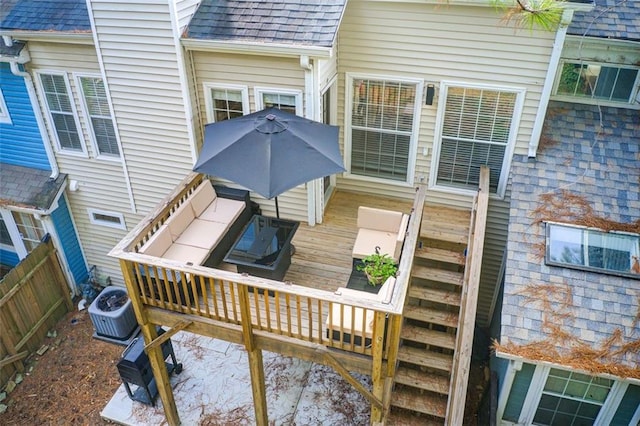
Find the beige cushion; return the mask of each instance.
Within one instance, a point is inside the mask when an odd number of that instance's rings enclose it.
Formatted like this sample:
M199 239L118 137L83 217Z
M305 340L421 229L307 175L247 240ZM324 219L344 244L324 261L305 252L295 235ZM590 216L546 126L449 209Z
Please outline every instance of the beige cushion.
M396 233L400 227L402 219L403 213L399 212L379 209L362 206L358 208L357 228L365 228Z
M140 253L152 256L161 257L172 244L172 240L169 229L166 224L162 225L159 228L143 246L139 250Z
M231 224L237 219L245 207L245 202L237 200L227 199L228 198L217 197L214 202L209 205L199 216L199 219L210 221L219 222L225 224Z
M192 207L190 202L185 202L171 215L167 221L171 235L173 241L176 241L183 231L188 227L195 217Z
M203 211L216 199L217 195L210 181L207 179L201 183L190 197L190 200L194 214L196 217L200 216Z
M352 257L354 258L361 259L367 256L375 253L375 248L380 246L380 254L387 254L397 262L399 258L396 256L397 234L397 230L393 232L388 232L380 231L364 228L359 228L352 252Z
M194 219L191 223L175 241L177 243L201 248L210 250L217 245L224 235L227 229L225 224L198 219Z
M177 243L173 243L169 249L161 256L164 258L170 259L184 263L190 263L194 265L201 265L207 258L209 254L209 250L197 247Z

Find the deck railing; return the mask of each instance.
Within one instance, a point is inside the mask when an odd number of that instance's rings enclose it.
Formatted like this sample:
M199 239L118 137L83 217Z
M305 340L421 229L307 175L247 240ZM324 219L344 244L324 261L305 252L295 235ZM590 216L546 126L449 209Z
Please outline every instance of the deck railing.
M471 216L469 237L467 247L467 253L461 300L461 307L458 325L450 385L446 419L446 424L451 426L463 424L469 372L472 350L477 304L487 216L488 212L489 186L489 170L486 166L481 168L478 193L474 198Z
M401 317L420 224L425 194L424 187L417 192L399 267L399 272L390 302L365 301L350 296L294 284L281 282L145 255L138 251L180 205L186 201L203 179L202 175L192 173L124 239L112 250L111 255L120 259L126 283L135 305L138 301L140 306L134 308L141 323L157 323L170 312L185 314L194 321L201 319L229 325L218 333L212 327L207 334L239 343L243 341L242 330L243 312L249 312L252 330L363 354L372 355L375 343L381 344L383 358L392 357L395 363ZM335 325L334 304L340 314L339 326ZM326 328L327 320L334 325L331 335ZM158 313L157 309L163 310L165 314ZM346 283L336 283L338 287Z

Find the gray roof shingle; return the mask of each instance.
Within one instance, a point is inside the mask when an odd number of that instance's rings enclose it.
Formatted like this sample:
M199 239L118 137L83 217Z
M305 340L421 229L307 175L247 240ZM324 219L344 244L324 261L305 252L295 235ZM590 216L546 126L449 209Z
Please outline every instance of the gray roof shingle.
M7 205L42 210L48 210L66 181L67 175L61 173L55 180L50 178L51 172L47 171L2 163L0 166L1 171L0 184L0 205Z
M511 342L520 345L552 339L555 332L543 323L550 321L589 346L598 348L620 328L624 339L637 339L640 335L640 324L636 322L640 281L635 279L546 265L544 260L545 226L536 222L533 213L542 203L541 194L558 194L561 189L584 198L594 210L595 214L615 222L633 224L640 219L640 117L636 110L556 102L552 102L548 111L543 138L553 142L541 147L535 160L522 155L514 156L510 177L512 190L503 304L501 315L501 343ZM527 292L536 285L550 285L558 289L558 294L549 296L556 313L555 317L542 300L532 301ZM618 361L628 365L637 365L637 354L626 353ZM564 300L565 290L571 293L569 306L561 306L560 300ZM548 219L563 222L563 216L554 209L554 217ZM561 354L568 346L557 346ZM603 129L598 128L602 119ZM566 198L555 196L560 201Z
M568 30L569 34L575 35L604 38L611 38L629 40L640 41L640 0L595 0L595 6L593 10L586 12L576 11Z
M34 31L79 32L91 32L91 27L85 0L2 0L0 16L0 29L5 30Z
M333 45L341 18L346 4L346 0L278 0L268 1L234 0L203 0L185 32L186 38L226 41L238 41L328 47Z

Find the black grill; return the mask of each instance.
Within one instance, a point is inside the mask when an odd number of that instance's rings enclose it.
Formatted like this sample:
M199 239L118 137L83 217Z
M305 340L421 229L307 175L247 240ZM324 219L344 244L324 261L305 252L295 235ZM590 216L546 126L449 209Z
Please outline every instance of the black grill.
M125 350L117 365L120 377L124 384L128 395L131 399L145 404L154 406L158 392L156 383L152 371L149 359L144 350L144 339L138 336ZM163 359L171 358L172 363L166 362L165 363L169 376L174 372L179 375L182 370L182 364L177 363L171 340L169 339L161 344ZM158 329L158 335L164 334L164 330ZM137 386L133 392L130 385Z

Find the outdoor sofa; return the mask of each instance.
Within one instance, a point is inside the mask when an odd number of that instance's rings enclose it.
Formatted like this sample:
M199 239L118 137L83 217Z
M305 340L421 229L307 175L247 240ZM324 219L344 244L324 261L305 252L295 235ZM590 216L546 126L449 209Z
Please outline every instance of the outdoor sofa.
M365 336L365 346L370 345L373 334L374 311L370 309L366 309L366 315L364 309L338 303L332 303L331 308L331 315L328 316L325 323L328 338L346 343L351 343L351 335L354 334L354 345L361 345L362 336ZM363 301L372 301L388 304L391 299L396 281L396 277L389 277L382 285L377 294L342 287L337 289L335 294L340 295L347 295ZM342 324L342 331L340 328Z
M388 254L397 263L399 260L409 221L409 215L400 212L360 206L357 215L357 223L358 231L352 253L353 259L362 259L376 252L376 247L379 247L380 254Z
M214 267L219 264L251 216L251 211L245 200L232 199L219 196L209 180L204 180L193 193L166 221L140 249L140 253L174 260L194 265L204 265Z

